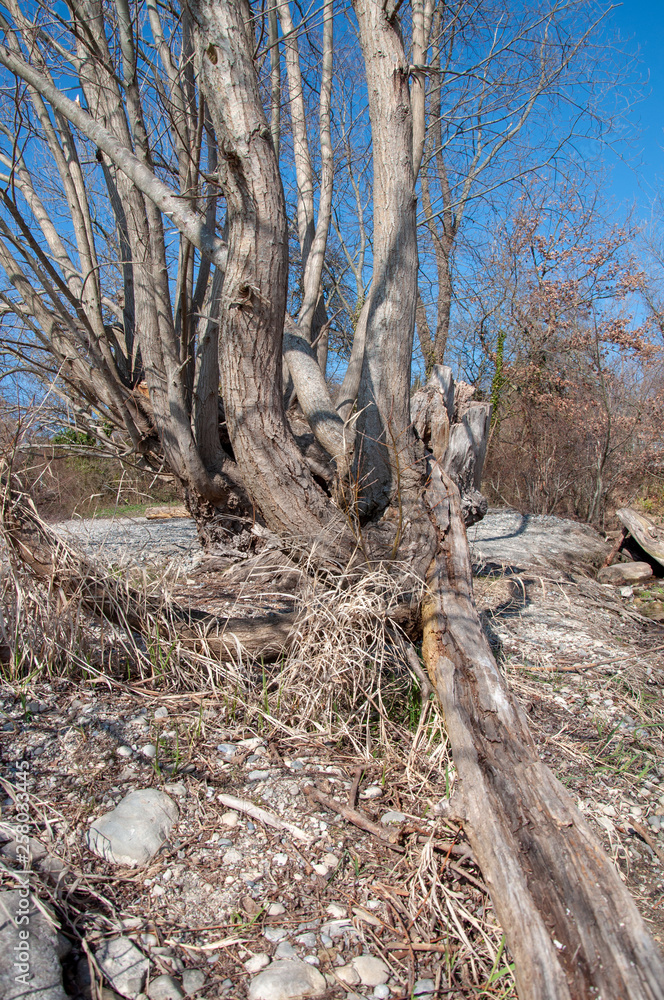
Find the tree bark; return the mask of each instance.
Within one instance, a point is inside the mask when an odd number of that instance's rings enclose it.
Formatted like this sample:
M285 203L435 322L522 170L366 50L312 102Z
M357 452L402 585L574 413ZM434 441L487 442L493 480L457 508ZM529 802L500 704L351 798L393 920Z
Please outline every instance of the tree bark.
M414 469L414 440L410 429L410 381L417 284L417 246L413 159L413 128L409 86L409 70L397 18L388 15L386 6L372 0L354 0L365 64L372 135L374 178L374 255L373 278L366 305L366 339L357 406L359 412L356 469L360 487L362 516L376 516L393 502L397 494L412 498L421 477Z

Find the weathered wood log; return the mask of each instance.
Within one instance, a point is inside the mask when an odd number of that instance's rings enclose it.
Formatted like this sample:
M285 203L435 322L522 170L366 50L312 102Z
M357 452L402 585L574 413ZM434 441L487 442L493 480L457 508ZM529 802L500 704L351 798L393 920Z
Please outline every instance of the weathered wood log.
M440 533L440 548L430 568L423 608L423 657L442 707L458 776L456 811L464 815L466 832L491 896L515 963L517 987L521 1000L628 1000L652 1000L664 998L664 961L646 924L604 850L566 790L540 760L524 716L502 678L481 627L472 592L472 570L458 491L448 474L433 462L427 496Z
M631 535L646 553L664 567L664 529L643 514L631 508L624 508L616 511L616 515Z
M145 509L145 517L148 519L168 519L179 518L186 519L191 518L191 514L183 504L177 505L149 507Z
M411 403L411 417L414 429L418 437L456 484L460 492L465 525L473 524L485 516L489 505L480 490L489 432L491 409L490 402L473 402L474 388L462 381L455 385L451 369L446 366L436 365L425 387L414 394Z

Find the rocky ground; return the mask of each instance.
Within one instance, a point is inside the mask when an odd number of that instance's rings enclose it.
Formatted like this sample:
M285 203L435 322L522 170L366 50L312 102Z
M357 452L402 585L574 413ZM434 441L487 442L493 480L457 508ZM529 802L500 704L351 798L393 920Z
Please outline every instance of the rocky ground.
M91 667L89 675L7 677L1 692L2 808L1 906L12 915L21 904L15 890L27 879L39 906L30 916L47 987L40 1000L116 995L157 1000L188 995L266 1000L304 996L366 998L506 996L514 992L511 970L482 880L460 828L438 805L454 794L454 769L436 706L413 701L395 718L392 708L356 728L332 733L322 724L304 729L280 711L265 676L252 695L231 685L216 689L204 675L195 689L174 691L156 671L148 677L99 676ZM585 530L554 519L523 519L511 512L495 512L470 532L477 572L475 591L489 638L510 685L527 711L540 752L589 817L659 940L664 941L664 628L638 610L658 600L658 580L643 588L602 586L583 572L604 542ZM89 551L157 566L175 558L183 587L198 564L192 522L81 524ZM0 994L22 996L12 982L0 956ZM17 925L7 923L0 954L10 956ZM31 865L25 865L21 829L29 822ZM52 979L62 960L63 986ZM50 912L60 924L59 936L47 919Z

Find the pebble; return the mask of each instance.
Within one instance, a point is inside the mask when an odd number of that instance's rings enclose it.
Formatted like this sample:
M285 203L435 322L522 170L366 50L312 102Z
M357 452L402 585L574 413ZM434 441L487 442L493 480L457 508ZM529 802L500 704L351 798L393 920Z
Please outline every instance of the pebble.
M323 924L321 929L322 933L333 939L343 936L344 932L352 928L351 921L348 919L336 919L338 920L329 921Z
M318 874L324 877L328 874L328 868L324 864L316 863L312 865L313 870Z
M321 943L325 948L329 948L333 947L333 943L332 938L327 935L328 934L321 933Z
M86 836L88 847L100 857L113 863L131 866L142 865L155 855L167 839L178 816L178 808L170 797L158 789L151 788L129 792L112 811L102 816L92 824Z
M116 755L127 758L132 756L133 752L130 746L126 745L122 745L116 749Z
M204 987L206 979L205 973L199 969L185 969L182 974L182 985L186 995L195 994Z
M164 784L164 791L169 794L181 797L185 796L187 793L187 789L184 783L180 781L176 782Z
M359 985L361 981L360 976L356 969L351 965L345 965L336 969L336 974L343 983L349 986L354 986Z
M274 959L290 959L297 958L297 953L293 945L286 941L283 941L278 944L274 954Z
M386 964L382 959L369 955L362 955L353 959L351 964L359 976L362 985L373 987L387 983L390 976L390 970Z
M387 1000L390 996L391 991L389 987L385 984L380 984L374 988L373 997L377 1000Z
M140 748L141 754L147 758L152 759L156 757L156 746L150 743L145 745Z
M229 757L235 756L236 748L235 744L226 743L222 743L217 746L217 751L224 756Z
M16 1000L33 996L43 1000L68 1000L62 985L62 972L59 959L62 955L57 932L50 922L34 904L32 895L27 913L30 934L28 956L30 985L26 987L17 981L17 970L14 966L15 961L21 961L22 952L16 951L22 943L19 933L21 929L11 918L18 914L21 901L20 889L0 891L0 996L5 1000Z
M434 1000L435 987L435 983L433 979L427 978L416 981L413 988L413 997L417 997L421 1000Z
M360 799L371 800L380 798L383 794L383 789L379 786L375 785L367 788L367 789L360 793Z
M229 811L222 814L220 818L221 824L228 827L234 827L238 825L239 821L239 814L235 811Z
M267 915L272 916L278 916L286 913L286 909L284 905L278 902L271 902L267 908Z
M254 770L249 772L246 779L250 782L256 782L263 781L270 777L270 770Z
M331 903L326 909L327 914L334 919L342 919L347 917L347 910L345 907L335 903Z
M297 943L307 948L315 948L317 943L315 934L311 932L308 932L297 935L295 939Z
M288 855L284 853L276 853L272 858L272 865L282 866L288 863Z
M103 941L96 950L95 957L97 964L114 989L123 996L134 1000L140 994L149 969L149 962L129 938L121 936Z
M326 981L318 971L306 963L293 960L275 961L266 969L253 979L248 989L248 1000L294 1000L301 997L319 996L325 992L327 987Z
M270 957L265 953L256 953L244 963L244 967L247 972L253 975L259 972L270 964Z
M164 706L160 706L155 710L154 715L154 719L163 719L168 717L169 715L168 709Z
M389 825L393 824L396 825L400 824L406 820L406 816L401 812L392 810L383 814L381 818L381 823L385 825Z
M232 865L240 863L243 859L242 853L235 848L230 848L223 856L223 860L224 864Z
M269 927L264 930L263 935L268 942L276 944L288 936L288 933L286 929L281 927Z
M179 983L169 975L160 975L151 981L146 991L150 1000L183 1000L185 993Z

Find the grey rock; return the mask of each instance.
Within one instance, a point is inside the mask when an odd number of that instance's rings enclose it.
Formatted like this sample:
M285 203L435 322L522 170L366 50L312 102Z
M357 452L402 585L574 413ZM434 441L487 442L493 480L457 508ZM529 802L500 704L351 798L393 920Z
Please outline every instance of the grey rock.
M277 916L282 915L286 912L286 908L282 903L276 902L271 902L267 908L267 916Z
M387 983L390 976L390 970L386 964L382 959L369 955L362 955L353 959L351 964L360 977L362 985L373 987Z
M292 960L275 961L252 980L248 992L248 1000L295 1000L299 998L319 996L325 992L327 985L323 976L314 968L306 963Z
M86 838L89 848L97 855L113 863L134 866L144 865L157 852L166 840L178 815L178 808L170 797L157 789L151 788L131 792L123 798L114 810L95 821L91 826Z
M434 1000L435 988L435 983L433 979L426 978L416 981L413 988L413 997L417 997L421 1000Z
M263 936L271 943L278 943L287 937L288 933L285 928L277 927L269 927L264 930Z
M268 770L251 770L247 776L247 780L251 782L256 782L263 781L270 777L271 772Z
M231 758L235 753L237 748L234 744L226 743L222 743L217 746L218 752L223 756Z
M381 818L381 823L385 825L398 825L406 820L406 816L401 812L392 810L383 814Z
M371 800L381 798L383 794L383 791L381 787L376 785L374 785L367 788L367 789L360 793L360 798L366 800Z
M377 1000L386 1000L390 997L391 991L388 985L384 984L379 984L381 985L376 986L373 992L373 997Z
M202 969L185 969L182 974L182 985L186 995L191 995L196 993L204 987L206 980L206 976Z
M140 751L142 755L150 759L154 759L156 756L156 745L149 743L141 747Z
M175 782L164 784L164 791L170 795L175 795L179 797L185 796L187 793L186 785L180 781Z
M474 563L490 567L511 567L518 569L547 566L562 570L589 569L601 566L611 548L597 532L586 525L549 515L523 515L512 509L492 509L480 522L468 528L468 539Z
M233 865L240 863L242 861L243 857L242 853L234 848L230 848L223 856L223 860L224 864Z
M165 706L161 706L155 710L154 715L154 719L163 719L168 717L169 715L168 709Z
M305 932L307 933L300 934L295 938L296 942L301 945L308 948L312 948L316 947L317 940L315 934L311 932Z
M43 859L46 855L46 849L39 841L30 836L28 842L12 840L3 847L1 852L4 856L9 858L14 861L20 861L22 864L29 859L34 862Z
M143 991L143 987L149 968L149 962L129 938L121 936L102 942L95 952L95 958L101 970L110 983L112 988L123 996L133 1000Z
M0 996L5 1000L19 1000L67 1000L62 984L62 972L58 955L59 944L55 917L52 925L36 906L33 897L24 890L18 889L0 892ZM24 937L27 929L30 936ZM17 950L23 946L25 951Z
M643 582L649 579L653 576L653 571L650 564L641 562L633 562L629 563L620 563L599 569L598 580L601 583L608 583L616 587Z
M278 944L273 957L277 960L286 959L293 959L298 957L295 948L288 941L283 941Z
M321 942L322 946L326 948L330 948L333 946L333 942L332 938L327 935L328 934L321 933Z
M151 981L146 991L148 997L152 1000L183 1000L185 993L179 983L169 975L160 975Z

